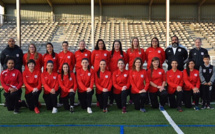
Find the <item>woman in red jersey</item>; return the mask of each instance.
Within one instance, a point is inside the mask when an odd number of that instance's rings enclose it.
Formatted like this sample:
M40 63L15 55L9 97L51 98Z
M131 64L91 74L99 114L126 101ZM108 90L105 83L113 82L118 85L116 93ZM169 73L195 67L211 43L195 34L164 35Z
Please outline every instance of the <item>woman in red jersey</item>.
M125 62L126 65L128 61L128 58L127 53L122 50L122 45L120 41L118 40L116 40L113 42L112 51L110 51L110 59L109 68L111 72L112 73L117 70L118 70L117 63L119 59L123 59ZM112 89L109 95L110 95L110 105L114 104L113 103L114 98L113 93L113 87Z
M157 37L153 37L155 38L152 38L151 43L151 47L149 47L146 51L146 57L147 65L147 69L150 69L151 62L154 57L158 57L160 60L160 66L162 67L163 62L164 64L165 58L165 52L159 45L159 41Z
M129 75L131 86L131 92L133 97L134 105L136 110L140 110L142 112L146 112L145 107L144 109L144 104L147 98L147 91L149 87L149 82L147 74L145 70L143 69L142 68L142 63L143 65L142 59L138 57L139 58L135 58L132 68L132 71L131 69Z
M87 112L91 114L92 113L91 104L92 100L92 96L94 92L93 90L94 80L94 71L90 68L88 59L87 58L83 58L85 59L82 59L82 64L81 62L82 68L82 69L77 70L77 78L78 90L78 94L80 102L82 108L85 109L87 108Z
M145 54L144 49L140 48L139 41L140 40L136 37L132 39L132 47L127 50L128 60L129 70L133 70L132 69L133 62L135 58L140 57L142 60L144 64L145 60Z
M122 108L122 113L126 113L127 112L126 109L126 102L128 89L130 88L129 71L127 70L125 70L125 63L123 59L119 59L117 65L118 63L118 70L114 71L112 78L113 78L113 83L114 89L113 91L115 100L117 104L118 109L119 108Z
M185 68L183 72L184 86L183 90L184 94L184 99L185 107L190 108L192 107L191 101L191 97L192 95L195 102L195 105L194 110L200 110L199 106L198 108L200 93L200 89L199 91L201 83L200 81L199 72L199 71L195 69L194 70L195 64L194 60L189 60L186 66L186 70Z
M42 54L41 54L37 52L37 48L36 48L35 44L30 44L29 46L28 53L24 54L23 59L23 65L26 67L24 68L28 70L27 62L31 59L33 59L36 63L34 69L35 70L41 71L41 69L43 66L43 58Z
M106 70L105 71L106 66L106 62L105 60L101 60L100 63L100 67L96 74L95 75L96 92L100 106L101 110L102 108L104 113L108 112L107 108L108 96L110 91L112 87L112 81L111 72Z
M38 108L38 99L41 92L41 75L40 70L35 70L36 64L36 62L32 59L30 59L27 63L28 68L23 72L23 81L25 85L25 97L30 110L34 110L36 114L39 114L40 112Z
M73 71L75 64L75 58L74 54L70 51L68 49L68 45L69 45L67 41L65 41L62 43L62 47L63 51L58 54L59 60L59 73L61 73L62 67L64 63L68 63L69 66L71 71Z
M52 43L48 43L46 44L46 48L47 50L45 55L44 53L43 59L44 67L43 71L46 71L47 63L47 61L51 60L52 62L53 60L53 66L54 64L53 68L53 72L57 72L58 71L59 63L59 59L58 54L54 52L53 46Z
M91 63L94 68L94 71L97 72L99 68L99 64L102 59L103 59L105 60L107 65L106 67L107 71L108 69L110 58L109 52L106 50L106 47L104 41L101 39L99 39L96 44L95 49L92 53L91 58Z
M1 74L1 85L3 86L4 90L4 95L6 100L6 104L8 111L13 111L14 109L14 114L17 114L19 112L19 108L20 106L18 101L20 97L21 91L22 93L21 88L23 84L23 82L22 75L20 71L16 69L14 69L15 63L15 59L12 57L7 57L6 61L7 67L7 69L2 71Z
M46 71L43 72L41 76L42 83L44 88L44 93L43 97L45 101L47 109L47 110L51 110L52 108L52 113L57 113L57 95L56 91L57 92L59 87L58 80L58 73L57 73L53 71L54 65L53 61L49 60L46 64Z
M91 58L91 51L90 51L85 48L86 46L84 39L83 41L82 39L79 43L79 50L76 51L75 54L76 65L75 66L76 72L78 69L82 69L82 67L81 63L83 58L87 58L89 60L90 63ZM89 62L90 67L91 65Z
M160 68L160 62L159 58L155 57L152 60L150 68L147 72L150 83L149 90L148 89L151 102L152 108L158 108L158 106L161 111L165 110L164 109L165 102L168 94L165 88L166 79L165 72L164 70ZM159 105L157 97L159 96L160 100L160 107Z
M181 104L183 93L182 87L183 85L183 73L179 70L177 69L178 63L176 60L172 60L171 64L172 68L171 70L167 71L166 75L167 79L168 89L168 95L171 109L172 108L177 108L178 111L181 112L183 111L181 107L183 105ZM177 96L177 100L176 98Z
M68 63L64 63L62 66L61 74L58 75L58 78L59 84L61 88L61 96L60 96L62 99L64 108L67 110L70 110L71 113L75 112L74 111L74 99L77 88L77 84L75 75L73 74L75 73L70 72L70 69Z

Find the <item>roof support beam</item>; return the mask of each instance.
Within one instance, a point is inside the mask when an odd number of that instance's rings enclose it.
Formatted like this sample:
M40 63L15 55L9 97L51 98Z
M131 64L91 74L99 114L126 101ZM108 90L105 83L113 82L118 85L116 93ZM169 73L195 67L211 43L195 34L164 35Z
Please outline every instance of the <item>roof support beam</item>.
M54 21L55 23L55 17L53 4L52 4L51 0L47 0L47 2L51 8L51 21Z
M149 7L149 21L151 21L152 11L152 7L151 9L153 1L154 0L150 0Z
M198 22L202 21L201 20L201 7L205 2L207 0L203 0L199 2L198 7Z
M3 1L1 0L0 1L0 5L3 7L5 7L5 5Z
M99 0L100 12L100 21L102 24L103 20L103 11L102 0Z

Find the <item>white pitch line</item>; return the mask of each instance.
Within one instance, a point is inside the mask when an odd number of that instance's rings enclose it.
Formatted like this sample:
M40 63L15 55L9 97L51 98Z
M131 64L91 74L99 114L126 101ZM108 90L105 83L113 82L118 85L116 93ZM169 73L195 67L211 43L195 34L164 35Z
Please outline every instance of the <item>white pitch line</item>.
M168 113L164 110L165 111L161 111L162 113L165 117L169 123L178 134L185 134L183 132L178 126L172 119Z

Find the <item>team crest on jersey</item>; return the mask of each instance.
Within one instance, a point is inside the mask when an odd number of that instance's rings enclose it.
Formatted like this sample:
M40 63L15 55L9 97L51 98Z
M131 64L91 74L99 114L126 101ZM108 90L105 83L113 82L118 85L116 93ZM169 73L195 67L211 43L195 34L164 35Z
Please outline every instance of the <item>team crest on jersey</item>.
M180 75L177 75L177 78L180 78Z
M159 75L163 74L161 73L163 72L159 72Z
M53 79L56 79L56 76L53 76Z
M179 52L181 52L181 49L178 49Z
M34 78L38 78L38 76L36 75L34 75Z
M196 55L196 53L193 54Z
M141 77L142 78L145 76L142 74Z
M92 73L88 73L88 76L92 75L90 74Z
M193 75L197 77L198 75L199 74L195 74Z
M72 80L71 76L69 80L72 81Z
M159 51L158 49L158 53L161 53L160 49Z
M127 77L127 74L124 74L124 77Z
M55 58L56 57L52 58L55 59Z
M139 55L141 55L141 52L139 52Z
M16 54L16 57L19 57L19 54Z
M15 77L15 73L13 73L12 76Z
M119 56L124 57L122 55Z
M167 51L170 52L171 52L171 50Z
M209 73L213 72L212 71L212 69L209 69Z
M85 54L85 56L88 56L88 54Z
M108 75L105 75L105 78L108 78Z
M70 59L70 56L67 56L68 59Z
M107 56L106 52L105 54L104 52L104 56Z
M204 55L204 52L201 52L201 55Z
M203 69L203 73L206 73L206 69Z

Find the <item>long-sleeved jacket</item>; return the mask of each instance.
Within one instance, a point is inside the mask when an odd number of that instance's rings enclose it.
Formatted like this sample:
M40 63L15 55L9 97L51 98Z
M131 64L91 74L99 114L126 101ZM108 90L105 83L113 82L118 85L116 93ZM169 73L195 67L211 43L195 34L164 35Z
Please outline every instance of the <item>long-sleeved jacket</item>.
M99 65L101 60L104 59L106 62L107 67L106 65L107 69L106 67L107 71L108 69L110 58L109 52L106 50L95 50L92 52L91 59L91 63L94 68L94 70L96 73L99 69Z
M58 79L58 73L54 72L53 71L50 75L48 72L44 71L41 76L41 80L44 88L44 92L45 94L49 94L53 88L55 91L58 91L59 86Z
M100 70L100 79L98 76L96 71L95 75L95 79L96 91L97 94L101 94L103 92L103 88L107 88L109 92L110 90L111 92L112 84L112 79L111 72L106 70L105 72L101 72Z
M192 71L190 71L190 76L188 76L187 71L187 69L184 69L183 73L184 85L183 90L188 91L189 91L196 87L199 88L200 88L200 84L201 84L200 82L199 71L195 69Z
M183 78L183 73L181 71L177 70L176 71L175 73L172 69L166 72L167 79L168 89L168 94L172 94L175 93L176 90L178 86L184 87L183 86L184 83Z
M64 53L63 51L58 54L59 60L59 72L61 72L63 64L65 63L69 63L68 64L70 68L71 73L72 72L74 68L75 64L75 57L73 53L69 51L66 52L68 53Z
M76 51L75 54L76 65L75 66L76 72L77 70L82 68L81 62L83 58L87 58L89 60L89 64L91 67L91 52L89 50L85 49L83 51L79 50Z
M151 64L151 62L154 57L158 57L160 60L160 66L162 67L163 62L164 64L165 58L165 51L160 47L156 48L150 47L146 50L146 57L147 65L147 69L149 69Z
M144 64L145 61L145 54L144 49L140 49L140 53L138 49L134 49L132 53L131 50L131 48L127 50L128 59L129 69L130 71L132 68L133 62L135 58L140 57L142 60Z
M195 67L194 68L198 70L201 65L204 65L203 58L203 56L208 54L208 53L207 49L201 48L199 50L196 48L194 48L190 50L189 55L189 59L193 59L195 62Z
M35 60L36 66L35 67L34 69L37 70L41 71L41 69L43 66L43 58L42 54L38 53L38 58L36 61L34 57L34 54L30 54L29 60L32 59ZM28 69L27 62L28 62L27 57L28 53L26 53L25 55L24 53L23 60L23 65L25 66L25 70Z

